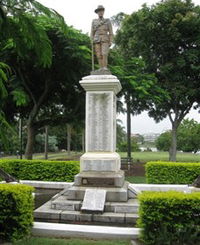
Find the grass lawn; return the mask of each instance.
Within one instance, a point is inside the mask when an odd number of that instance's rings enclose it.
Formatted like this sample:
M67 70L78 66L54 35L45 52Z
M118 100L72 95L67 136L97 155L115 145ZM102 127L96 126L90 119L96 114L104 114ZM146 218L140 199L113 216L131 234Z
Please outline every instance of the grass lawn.
M146 177L144 176L126 176L126 180L130 182L131 183L146 183Z
M155 161L168 161L169 157L169 156L168 152L133 152L132 155L134 161L138 161L138 160L142 162ZM200 154L186 153L177 153L177 161L182 162L200 162ZM126 157L126 153L121 153L119 154L123 157Z
M120 240L113 241L105 240L95 240L77 239L62 239L46 238L42 238L32 237L27 239L13 243L13 245L130 245L130 241L124 240L120 241Z
M149 161L168 161L169 156L168 152L132 152L132 156L134 161L148 162ZM67 152L59 152L57 153L49 153L49 159L61 159L65 160L68 159L74 159L79 160L81 154L84 154L80 152L72 152L69 156ZM200 154L186 153L177 153L177 161L182 162L200 162ZM33 159L44 159L44 154L42 153L36 153L38 154L34 154ZM121 157L126 157L128 153L124 152L120 152ZM8 156L4 158L15 158L16 160L16 156Z

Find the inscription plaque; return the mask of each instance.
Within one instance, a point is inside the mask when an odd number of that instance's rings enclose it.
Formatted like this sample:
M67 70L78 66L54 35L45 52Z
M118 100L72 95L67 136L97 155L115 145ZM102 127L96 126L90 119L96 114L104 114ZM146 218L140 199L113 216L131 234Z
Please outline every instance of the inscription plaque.
M85 212L98 212L102 213L104 211L104 207L106 198L106 190L100 189L86 189L84 197L83 204L81 210Z

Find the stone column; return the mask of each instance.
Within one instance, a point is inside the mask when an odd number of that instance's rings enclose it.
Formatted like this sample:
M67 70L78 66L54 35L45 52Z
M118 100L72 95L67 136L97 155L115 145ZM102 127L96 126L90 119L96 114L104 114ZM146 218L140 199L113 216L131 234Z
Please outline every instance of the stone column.
M121 166L120 155L114 151L116 151L116 96L121 89L121 85L118 79L112 75L91 75L83 78L80 83L86 92L86 153L80 157L80 173L75 178L75 185L94 186L112 186L121 187L124 182L124 173L120 170Z

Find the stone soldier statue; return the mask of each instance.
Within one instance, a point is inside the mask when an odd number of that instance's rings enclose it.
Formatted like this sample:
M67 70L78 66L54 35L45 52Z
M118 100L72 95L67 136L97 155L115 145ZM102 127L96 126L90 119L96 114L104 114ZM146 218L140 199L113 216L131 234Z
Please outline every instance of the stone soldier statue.
M98 71L100 72L104 72L104 74L107 70L109 73L107 66L108 62L108 58L109 48L111 46L113 39L113 32L111 23L110 19L104 18L104 14L105 8L101 5L99 5L95 11L95 13L97 13L99 18L92 21L91 33L91 37L92 45L95 51L95 53L97 57L100 68Z

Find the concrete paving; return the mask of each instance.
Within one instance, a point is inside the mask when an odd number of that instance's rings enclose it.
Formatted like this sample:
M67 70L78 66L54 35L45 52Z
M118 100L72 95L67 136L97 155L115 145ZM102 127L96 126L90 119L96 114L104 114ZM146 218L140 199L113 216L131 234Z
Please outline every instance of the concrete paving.
M55 237L69 238L73 237L78 238L102 239L128 239L133 240L138 238L139 237L140 229L138 228L126 228L106 226L81 225L67 224L48 223L44 222L34 222L34 225L32 229L32 233L34 236Z

